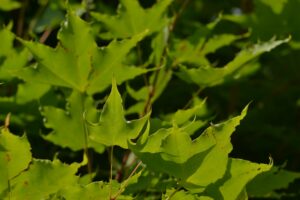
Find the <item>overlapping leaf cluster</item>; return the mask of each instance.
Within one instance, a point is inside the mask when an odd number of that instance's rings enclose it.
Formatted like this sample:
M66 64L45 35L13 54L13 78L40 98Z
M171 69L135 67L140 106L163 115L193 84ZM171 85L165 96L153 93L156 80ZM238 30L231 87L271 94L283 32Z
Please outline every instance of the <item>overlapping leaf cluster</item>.
M287 171L273 166L272 160L267 164L261 164L229 156L232 149L231 136L247 113L248 105L242 110L241 114L219 123L207 125L213 118L204 99L200 99L196 94L183 109L167 113L156 111L153 106L172 84L172 80L181 80L201 90L241 79L255 72L260 66L257 60L260 55L288 42L290 38L279 40L273 39L255 44L245 45L244 41L250 33L236 35L231 33L213 34L220 18L206 25L197 26L196 31L185 38L173 33L179 14L171 15L170 7L177 2L170 0L162 0L147 8L143 8L137 0L121 0L116 15L86 10L93 23L83 20L68 4L66 11L66 18L61 24L57 37L58 42L55 48L37 41L29 41L13 35L11 24L0 30L0 36L6 41L0 48L0 78L5 86L16 85L15 94L7 95L10 90L0 97L0 102L6 105L22 107L35 106L35 111L27 112L23 109L17 117L6 117L5 124L1 129L0 140L0 199L145 199L147 195L151 198L170 199L248 199L248 196L281 196L274 191L285 187L295 179L300 177L299 173ZM48 159L37 159L32 156L31 146L25 134L20 137L9 132L9 126L26 124L27 122L40 123L42 117L43 126L35 124L35 137L42 138L54 145L59 149L56 153L67 149L84 157L83 162L62 163L56 156L52 161ZM231 45L239 46L239 51L232 59L222 66L212 62L209 56L218 50ZM92 156L102 154L107 150L110 154L110 170L103 180ZM6 1L0 9L7 10L16 8L21 5L13 1ZM120 150L123 157L121 162L113 148ZM17 39L22 47L16 48L12 45ZM128 120L129 113L133 115L134 120ZM124 93L119 93L118 84ZM5 118L5 112L1 112L1 117ZM269 184L264 188L259 186ZM109 95L107 88L111 88Z

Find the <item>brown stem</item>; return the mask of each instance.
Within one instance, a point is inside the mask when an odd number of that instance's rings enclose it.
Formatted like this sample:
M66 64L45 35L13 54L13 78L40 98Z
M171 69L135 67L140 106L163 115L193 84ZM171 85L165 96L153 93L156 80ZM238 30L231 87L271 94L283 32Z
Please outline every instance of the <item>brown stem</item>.
M122 193L127 186L131 177L133 176L142 163L142 161L140 161L135 167L129 176L124 182L123 186L121 186L121 187L117 193L112 197L110 197L110 200L116 200L118 196Z
M45 43L45 42L50 35L52 31L52 28L46 28L44 32L40 38L39 42L41 43Z
M85 112L84 98L85 96L82 92L81 96L81 100L82 112L83 113L82 118L83 127L84 139L84 153L86 156L88 161L87 165L88 171L89 176L90 174L90 179L92 182L92 163L91 158L89 154L88 147L88 129L86 123L84 114Z
M112 146L110 150L110 181L109 179L110 183L110 187L109 196L111 200L112 198L112 180L113 174L112 176L113 172L113 154L114 146Z
M170 200L178 191L180 188L176 188L166 199L166 200Z
M23 33L24 26L25 16L25 12L28 4L28 0L23 0L22 5L22 7L20 8L17 24L17 28L16 32L19 37L22 37Z
M126 163L129 157L130 151L126 151L122 159L121 167L118 171L115 178L117 181L121 181L123 177L123 172L125 168Z
M189 107L193 100L193 97L195 97L199 95L203 90L205 88L200 88L195 92L197 93L193 94L193 96L187 103L184 107L183 109L187 109Z
M179 11L175 14L173 21L170 27L170 31L173 31L179 18L183 12L185 8L186 8L190 1L191 0L185 0L182 4Z
M156 87L160 70L161 70L161 66L163 62L163 58L167 53L167 45L168 47L167 43L164 49L163 55L161 59L160 64L156 66L157 70L156 70L154 75L154 79L152 83L148 85L149 90L147 99L142 113L141 116L143 116L150 111L152 104L152 100L154 96L156 91ZM171 33L176 25L176 23L179 18L190 1L191 0L185 0L182 4L180 10L175 14L174 19L170 26L169 27L169 32ZM168 43L169 39L167 42Z
M148 97L145 104L143 111L142 116L146 115L150 110L152 105L152 99L155 93L155 89L154 84L150 84L152 85L149 85L148 89L149 89Z

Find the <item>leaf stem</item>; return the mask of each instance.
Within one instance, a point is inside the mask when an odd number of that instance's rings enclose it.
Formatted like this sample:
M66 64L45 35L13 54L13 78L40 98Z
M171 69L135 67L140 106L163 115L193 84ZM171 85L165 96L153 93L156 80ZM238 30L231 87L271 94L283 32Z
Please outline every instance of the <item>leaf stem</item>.
M170 31L173 31L179 18L183 12L185 8L186 8L190 1L191 0L185 0L182 4L179 11L175 14L173 21L170 27Z
M52 28L50 27L48 28L46 28L44 32L40 38L39 42L42 43L44 43L50 35L52 31Z
M183 108L183 109L187 109L190 105L192 102L194 97L198 96L203 90L205 88L199 88L193 95L192 97Z
M22 5L20 9L17 23L17 31L16 31L18 36L21 37L23 36L23 32L25 19L25 14L28 3L28 0L23 0Z
M165 200L169 200L177 193L180 188L176 188Z
M135 173L142 163L142 161L139 161L138 163L132 171L129 176L124 182L124 183L116 194L112 197L109 199L113 200L117 199L117 198L124 190L127 186L129 182L129 181L131 178Z
M161 66L163 62L163 57L167 54L167 50L169 41L169 39L168 37L167 43L164 48L163 55L161 56L161 60L159 65L156 66L157 70L155 72L153 82L150 84L148 84L149 91L148 93L148 97L147 99L142 113L141 116L143 116L149 112L151 108L152 104L152 100L154 96L156 91L156 87L158 80L159 73L161 70ZM185 0L182 4L179 11L176 13L172 22L169 27L169 33L170 33L174 30L177 21L190 1L191 0Z
M8 184L9 196L9 200L11 200L12 195L11 192L11 184L9 178L8 179Z
M121 181L124 175L123 173L125 170L125 166L127 161L129 157L129 155L131 151L127 150L124 154L123 158L122 159L121 167L120 168L117 172L115 178L117 181Z
M86 125L84 113L85 111L85 105L84 101L85 95L84 93L81 93L81 100L82 114L83 112L82 119L83 126L84 138L84 154L86 155L88 163L87 162L88 173L90 177L91 182L92 180L92 164L91 159L89 155L88 146L88 129Z
M110 152L110 181L109 179L110 185L109 198L112 199L112 180L113 174L112 176L113 172L113 156L114 146L112 146Z

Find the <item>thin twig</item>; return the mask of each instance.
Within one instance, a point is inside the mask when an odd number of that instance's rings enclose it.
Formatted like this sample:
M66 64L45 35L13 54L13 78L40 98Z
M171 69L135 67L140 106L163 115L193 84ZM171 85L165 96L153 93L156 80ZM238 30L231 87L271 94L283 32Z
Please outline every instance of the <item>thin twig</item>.
M170 27L170 31L173 31L179 18L187 6L189 4L190 0L185 0L182 4L179 11L175 14L173 21Z
M130 151L126 151L124 154L123 158L122 159L121 167L120 168L116 174L115 178L117 181L121 181L123 177L123 172L125 168L126 163L129 157Z
M11 200L12 196L11 187L10 179L8 177L8 184L9 196L9 200Z
M84 138L84 152L86 156L88 161L87 165L88 171L89 176L90 174L90 179L92 182L92 165L91 158L89 154L88 147L88 130L85 120L84 111L85 113L85 107L84 102L85 94L82 93L81 96L81 103L83 116L82 117L83 128Z
M168 44L167 44L166 44L164 49L162 58L161 59L160 64L156 66L157 70L155 71L154 78L152 84L149 84L148 87L149 88L148 97L145 104L143 111L141 115L142 116L146 115L150 110L152 105L152 100L155 95L157 82L158 82L158 78L161 68L161 66L163 62L163 57L167 54L167 50ZM180 10L176 13L173 21L169 27L169 33L171 33L173 31L177 21L190 1L191 0L185 0L182 4ZM170 41L168 39L167 43Z
M23 36L23 32L25 19L25 12L28 4L28 0L23 0L22 5L20 9L17 23L17 28L16 32L19 37L22 37Z
M176 188L165 200L169 200L177 193L180 188Z
M119 190L114 196L115 197L111 197L110 200L116 200L117 198L123 191L127 186L129 182L129 181L131 178L135 173L142 163L142 161L140 161L135 167L127 179L125 180L123 185Z
M190 105L192 102L194 97L198 96L203 90L205 88L200 88L196 91L197 92L193 94L193 96L187 103L183 108L183 109L187 109Z
M39 42L41 43L45 43L45 42L50 35L52 31L52 28L46 28L44 32L40 38Z
M113 174L112 176L113 172L113 154L114 146L112 146L110 152L110 178L109 182L110 180L110 185L109 198L112 199L112 180Z

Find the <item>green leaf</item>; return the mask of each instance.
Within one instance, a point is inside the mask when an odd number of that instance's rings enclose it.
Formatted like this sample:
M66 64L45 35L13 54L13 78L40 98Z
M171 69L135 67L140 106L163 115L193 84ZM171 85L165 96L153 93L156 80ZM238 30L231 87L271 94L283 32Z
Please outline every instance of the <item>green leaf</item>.
M98 48L93 35L91 27L89 24L82 20L71 11L68 11L67 20L63 23L58 35L59 42L58 46L54 49L46 45L35 42L26 41L19 39L30 51L38 62L39 64L24 68L17 76L29 82L42 83L71 88L83 93L87 91L90 93L100 92L107 88L111 83L112 76L115 76L120 83L148 71L145 69L125 66L121 63L128 53L147 33L147 30L137 35L130 39L125 40L121 42L113 41L105 48Z
M267 197L275 198L279 198L280 200L281 195L281 194L282 193L274 191L276 190L288 188L289 184L296 180L300 178L300 173L298 172L294 172L282 169L278 167L272 167L272 169L259 175L252 180L247 186L247 191L250 197L254 197L269 198Z
M144 136L135 144L130 144L130 147L137 156L152 170L166 173L180 179L182 184L185 188L192 189L196 188L203 191L206 186L214 182L220 178L225 174L228 158L228 153L232 150L232 146L230 142L230 137L235 128L244 117L247 111L247 106L242 112L242 114L223 123L210 126L197 138L193 142L188 133L187 134L183 129L176 126L176 123L172 128L166 129L161 129L148 137Z
M102 110L101 115L97 124L89 124L90 139L107 146L111 146L115 145L119 146L123 148L128 148L128 140L134 139L138 137L149 117L150 113L142 118L135 120L130 121L126 121L124 117L124 112L122 104L122 99L118 91L117 86L115 79L113 79L112 87L111 92Z
M201 53L202 46L204 46L203 44L205 40L204 38L201 38L197 45L192 44L192 43L187 40L175 40L174 43L174 50L170 52L173 59L174 60L172 66L176 66L180 64L185 63L195 64L201 66L206 66L210 64L208 60L205 56L205 55Z
M11 200L15 200L26 199L34 200L47 199L50 194L56 193L61 189L69 187L77 183L78 178L75 174L80 166L77 162L70 165L64 164L57 160L53 161L45 160L34 160L27 171L24 172L14 179L13 178L12 185Z
M188 109L180 109L176 111L177 112L165 116L164 119L163 125L171 125L174 123L178 125L183 127L184 131L191 135L200 128L204 126L207 122L208 121L203 120L199 120L198 115L204 113L202 112L206 112L206 100L203 100L196 104L192 107Z
M284 40L276 40L272 39L267 42L257 44L249 48L244 49L239 52L235 58L224 67L222 68L205 67L195 68L189 69L185 67L180 67L180 71L177 75L184 80L189 82L193 82L200 86L205 87L209 87L213 86L218 85L228 80L238 78L240 78L235 76L243 67L248 66L247 64L255 58L262 54L262 53L267 52L280 45L287 42L291 39L288 38Z
M27 62L27 58L28 54L27 51L23 50L19 50L15 48L14 48L13 44L15 37L15 35L10 31L12 27L11 28L11 24L1 30L0 31L0 38L2 38L3 42L0 48L0 78L6 80L11 79L15 73L19 71L22 67L24 67Z
M97 117L97 111L94 107L94 104L92 98L74 90L68 99L68 105L66 110L54 107L43 107L42 114L45 118L45 126L54 130L49 134L43 137L57 145L64 147L67 147L75 151L90 147L94 148L97 152L102 153L104 149L103 145L96 142L88 139L87 125L85 124L84 113L88 110L86 118L89 120L95 120Z
M6 56L10 54L13 50L13 42L15 38L13 33L10 31L11 27L7 27L0 30L0 35L3 40L3 42L1 46L0 47L0 55L2 56Z
M60 196L67 200L80 200L82 199L97 200L101 199L106 200L110 200L110 194L112 198L118 191L120 187L120 184L115 181L112 181L111 184L100 181L101 182L94 182L84 186L77 185L67 189L60 192ZM128 197L120 195L117 199L124 200L129 200L133 199L132 197Z
M208 187L206 192L215 199L219 199L230 200L237 199L243 191L247 183L253 179L253 178L259 174L267 171L271 169L272 164L262 164L254 163L249 161L238 159L230 158L228 162L227 169L225 176L221 179L214 183Z
M8 11L16 9L20 7L22 5L18 2L13 0L0 0L0 10Z
M118 42L115 40L110 43L106 48L98 49L98 53L94 56L94 71L91 75L91 79L89 83L88 93L93 93L102 91L108 87L111 83L113 76L117 80L118 84L120 84L125 81L133 78L141 74L148 72L148 70L143 68L139 68L122 64L122 62L131 49L136 46L138 42L142 40L146 35L149 31L144 31L134 36L130 39L123 40L122 42Z
M235 41L239 39L247 37L249 34L238 35L228 34L218 34L220 35L215 35L207 40L207 41L203 46L201 52L204 55L206 55L210 53L214 53L217 50L225 46L227 46L231 44Z
M94 40L91 30L90 25L79 18L73 12L69 11L67 17L67 21L64 22L57 36L60 42L58 46L54 49L48 46L35 42L31 42L20 39L20 40L31 52L38 61L38 65L32 68L31 67L25 68L22 76L25 80L39 82L72 88L82 92L85 91L88 83L88 77L92 68L92 58L98 48Z
M18 85L18 89L16 95L16 100L18 104L24 104L34 100L38 100L51 89L50 85L46 84L38 84L30 82L26 82L26 83ZM28 95L29 94L31 95Z
M168 20L164 16L165 11L172 2L172 0L163 0L159 1L150 8L146 9L142 8L137 0L121 0L121 5L119 6L118 15L116 16L110 16L105 14L99 13L92 13L92 15L96 20L100 22L106 27L109 33L101 35L105 38L125 38L130 37L139 33L145 30L149 30L150 34L154 32L159 30L167 24Z
M288 1L289 0L278 0L275 2L271 0L261 0L261 2L271 7L274 13L279 14L281 13L285 5Z
M244 37L248 35L240 35L224 34L220 34L207 39L207 42L204 37L200 37L195 45L193 41L183 40L175 40L175 45L174 49L171 53L172 57L174 58L173 65L177 65L179 64L186 63L195 64L201 66L205 66L210 65L209 61L207 60L206 55L210 53L213 53L218 49L225 46L229 45L235 41Z
M192 175L191 175L182 183L186 188L196 190L200 188L200 191L204 187L214 182L220 178L225 174L227 162L228 162L228 154L232 151L231 136L235 129L240 123L240 122L246 115L249 106L246 106L240 115L228 120L228 121L218 124L214 124L205 130L199 138L198 141L202 143L207 142L207 137L214 141L215 145L205 156L201 164Z
M145 101L147 98L149 92L149 88L147 87L143 87L138 90L133 90L135 89L131 88L129 84L126 84L126 90L130 96L134 98L135 100L140 101Z
M162 199L165 200L171 199L174 200L213 200L213 199L207 196L201 196L194 194L192 194L188 192L183 190L177 191L174 189L170 189L172 190L167 190L165 196L164 194Z
M177 185L176 180L175 180L160 173L156 173L153 171L147 170L147 168L143 169L145 170L142 170L131 178L130 182L126 188L124 192L124 194L129 194L136 193L143 198L143 191L148 191L150 192L156 190L154 191L165 192L168 188L172 188Z
M201 112L202 109L205 108L206 101L205 100L203 101L197 105L196 105L189 109L184 109L186 110L181 109L177 111L176 112L172 117L172 122L173 120L176 124L181 125L185 123L197 115L197 113Z
M31 160L31 154L30 149L31 151L30 145L25 135L21 137L16 136L9 132L9 130L5 128L1 128L0 141L0 172L1 170L0 177L0 197L4 190L9 190L10 185L12 179L18 175L27 168Z

